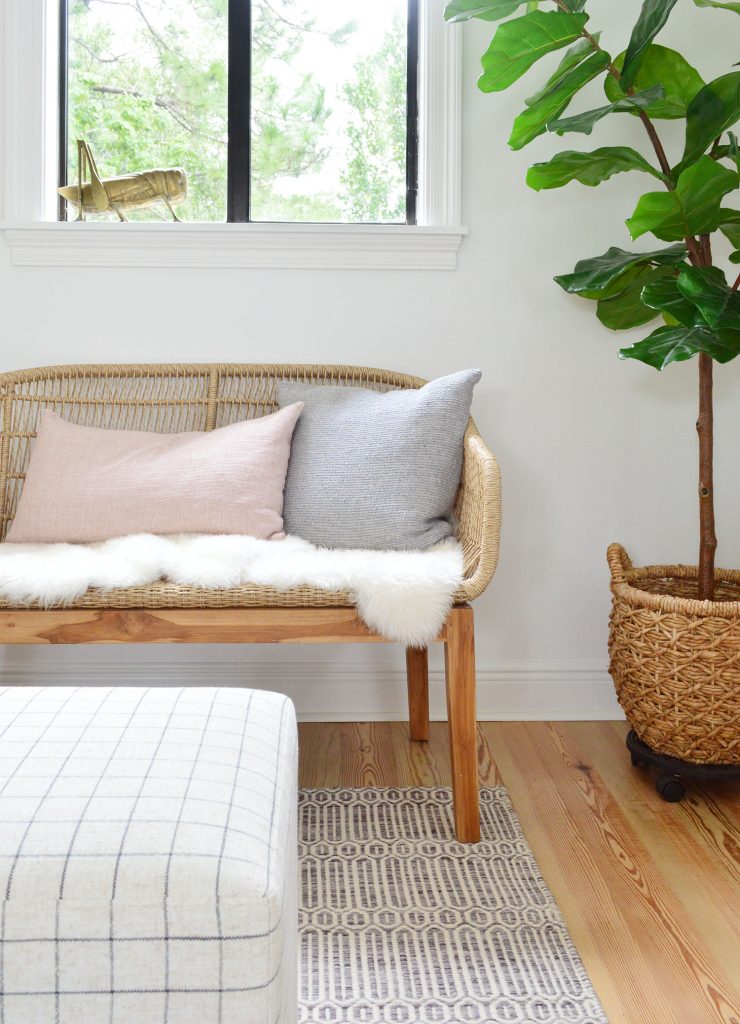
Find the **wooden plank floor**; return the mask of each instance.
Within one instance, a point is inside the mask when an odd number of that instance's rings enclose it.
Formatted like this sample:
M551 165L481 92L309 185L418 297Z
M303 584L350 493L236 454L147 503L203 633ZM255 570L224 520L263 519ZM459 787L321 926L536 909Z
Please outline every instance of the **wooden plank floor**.
M505 784L545 879L555 896L611 1024L740 1024L740 783L692 786L682 804L666 804L658 797L649 771L632 767L623 743L627 727L623 722L527 723L481 723L479 735L479 765L482 785ZM432 723L430 743L410 743L405 723L301 724L301 786L449 786L449 750L445 723Z

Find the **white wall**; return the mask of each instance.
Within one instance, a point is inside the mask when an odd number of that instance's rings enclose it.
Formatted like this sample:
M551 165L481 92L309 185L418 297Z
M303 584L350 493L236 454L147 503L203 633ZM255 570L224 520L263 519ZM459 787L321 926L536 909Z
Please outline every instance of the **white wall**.
M525 167L561 148L592 148L629 139L647 153L635 118L600 126L592 138L542 139L515 155L505 145L512 119L543 76L537 70L511 93L485 97L475 89L478 61L493 28L479 23L465 27L464 160L464 221L469 227L456 272L131 271L13 270L0 242L0 365L3 369L59 362L187 360L337 361L391 367L430 377L471 365L484 369L473 410L481 430L502 461L505 517L499 573L488 593L476 603L482 714L587 716L615 712L604 664L609 599L605 549L610 540L622 540L636 561L696 561L696 363L675 366L662 374L615 356L619 342L594 319L592 305L564 294L550 278L613 244L630 247L624 222L640 193L653 187L647 176L623 175L594 191L575 184L558 192L535 194L524 185ZM290 689L304 713L318 718L351 714L395 715L402 709L401 654L393 650L228 649L48 650L17 648L6 652L4 679L29 679L40 665L55 678L106 678L123 664L138 659L149 678L165 657L169 680L184 666L204 681L248 679ZM734 442L740 426L740 363L717 372L717 493L720 564L740 565L740 478ZM700 10L682 0L661 40L687 52L706 79L725 73L736 59L737 23L728 12ZM605 28L602 42L615 53L624 48L639 0L591 0L592 26ZM435 700L441 709L439 662L435 661ZM669 132L675 157L681 138ZM310 669L298 678L290 663Z

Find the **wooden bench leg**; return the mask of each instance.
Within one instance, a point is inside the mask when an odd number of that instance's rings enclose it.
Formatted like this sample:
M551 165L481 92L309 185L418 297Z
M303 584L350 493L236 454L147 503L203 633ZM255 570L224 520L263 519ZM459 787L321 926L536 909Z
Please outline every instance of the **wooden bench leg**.
M406 659L410 734L411 740L422 741L429 741L429 701L428 678L428 648L406 648Z
M477 745L476 690L474 649L474 617L472 608L464 606L452 610L448 620L445 647L446 686L452 772L455 830L458 842L473 843L480 841L480 828Z

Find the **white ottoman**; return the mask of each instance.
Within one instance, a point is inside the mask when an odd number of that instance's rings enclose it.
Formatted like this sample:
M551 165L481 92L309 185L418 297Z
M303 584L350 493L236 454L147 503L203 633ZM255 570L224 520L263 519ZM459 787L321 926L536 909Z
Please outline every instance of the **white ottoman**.
M297 1004L297 868L296 864L297 742L294 708L288 699L277 694L230 688L11 688L0 690L0 1022L12 1024L294 1024Z

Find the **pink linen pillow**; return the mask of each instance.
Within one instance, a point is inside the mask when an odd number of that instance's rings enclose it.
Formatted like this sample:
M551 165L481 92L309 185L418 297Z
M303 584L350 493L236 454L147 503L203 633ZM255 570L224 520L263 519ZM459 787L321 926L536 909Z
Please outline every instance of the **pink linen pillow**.
M265 539L284 537L282 516L283 494L293 430L304 405L299 402L260 418L242 421L210 431L169 434L85 427L70 423L50 411L43 412L15 519L8 530L7 541L16 543L93 542L135 533L172 534L182 533L243 534Z

